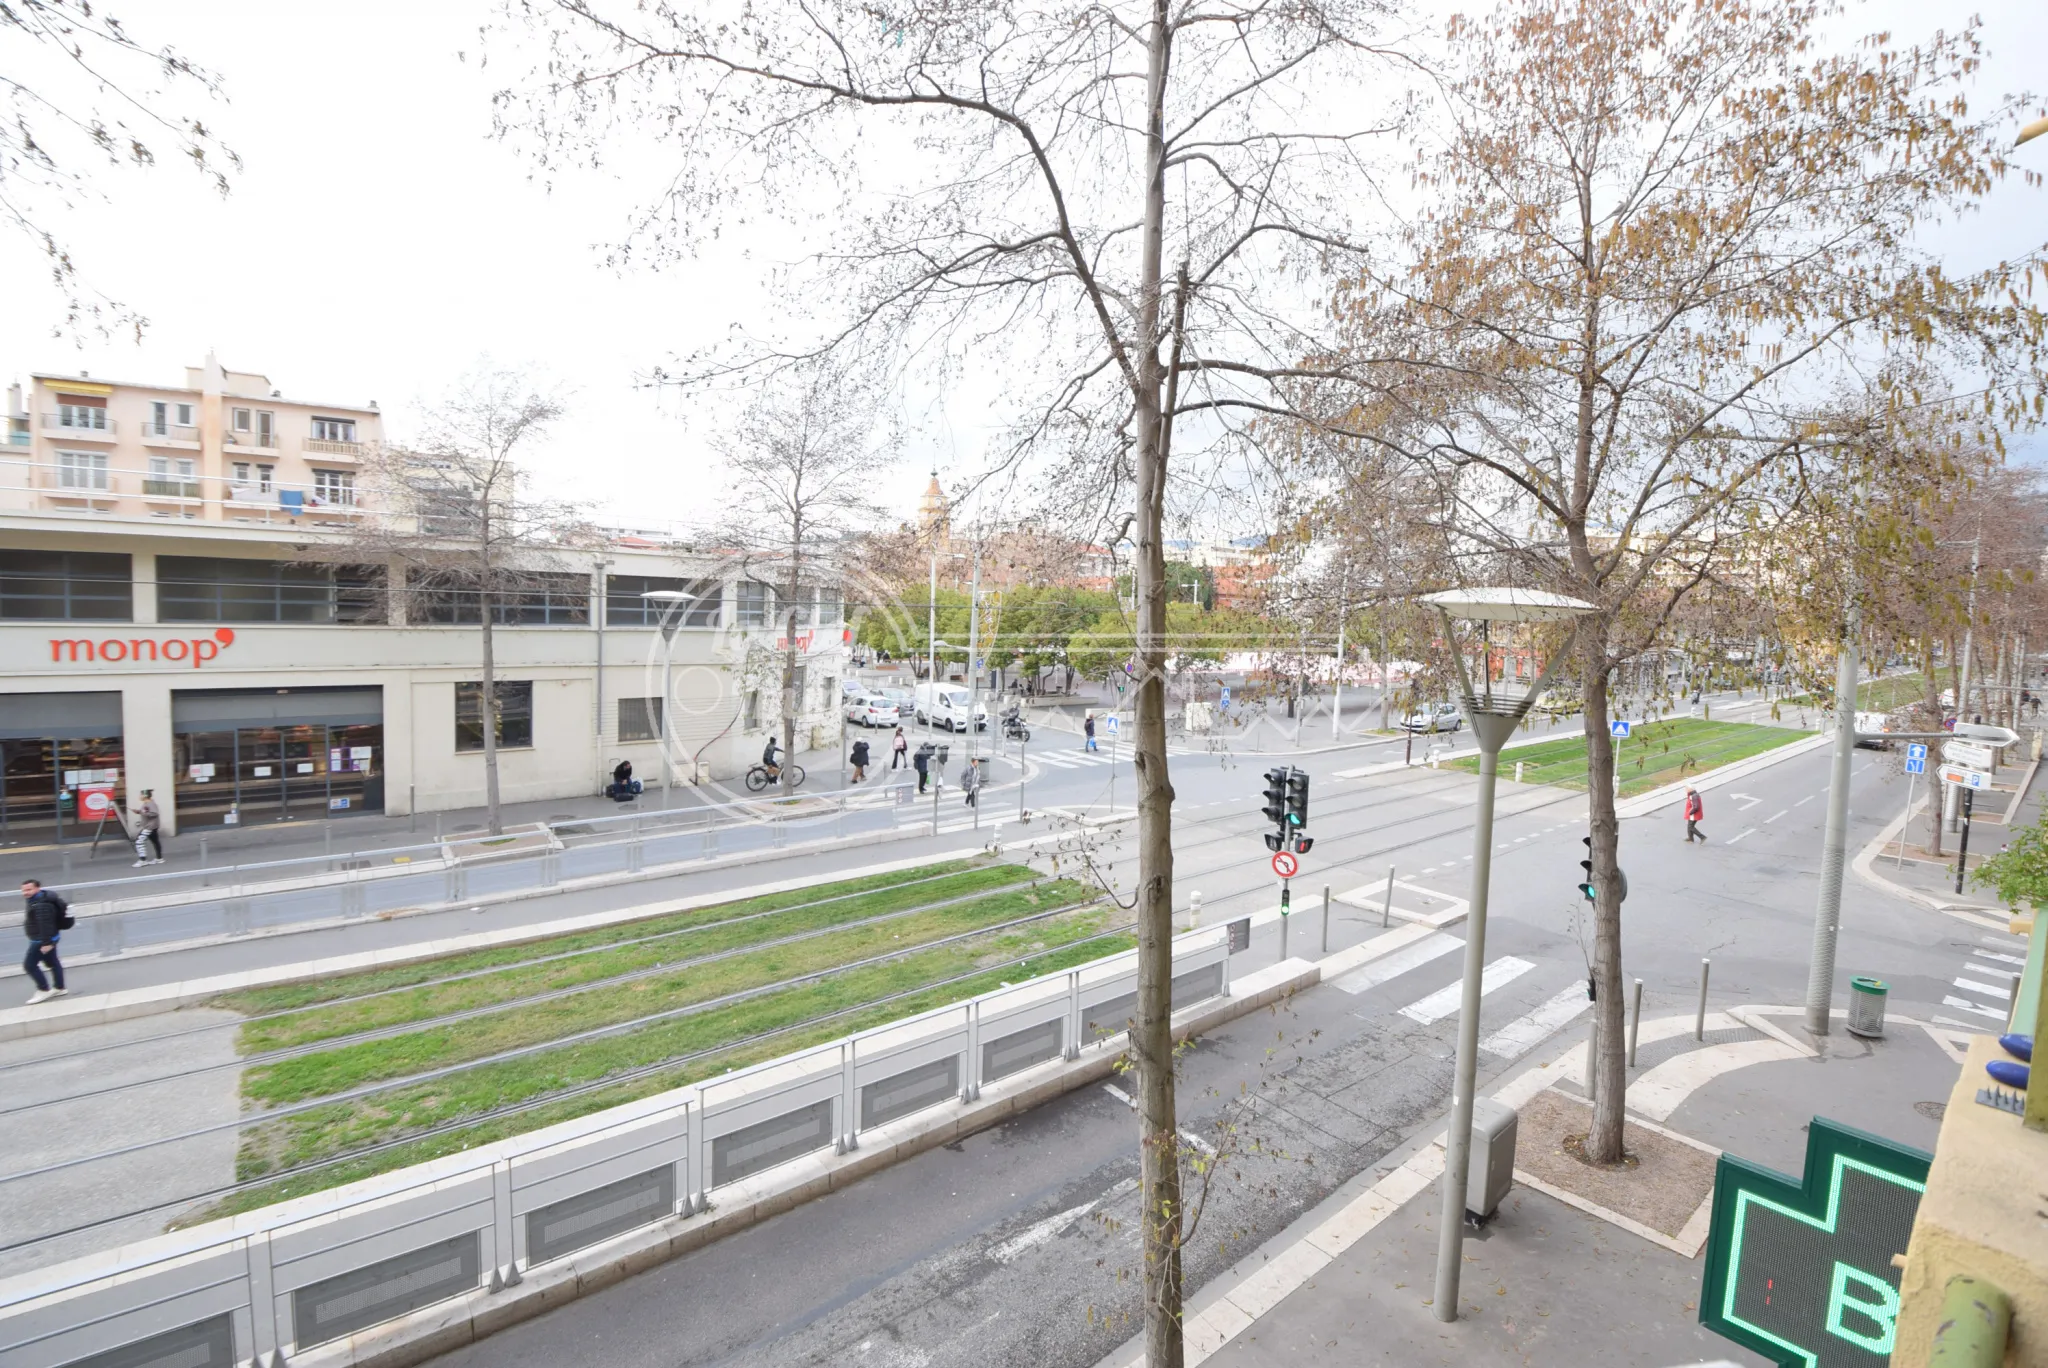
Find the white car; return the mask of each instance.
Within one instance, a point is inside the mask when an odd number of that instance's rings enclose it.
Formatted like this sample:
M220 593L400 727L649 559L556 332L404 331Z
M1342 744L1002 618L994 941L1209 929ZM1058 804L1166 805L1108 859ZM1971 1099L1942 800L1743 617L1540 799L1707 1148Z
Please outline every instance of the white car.
M1462 727L1464 719L1458 705L1451 703L1441 703L1427 706L1410 713L1402 721L1402 727L1411 732L1458 732Z
M893 727L899 722L899 713L893 702L879 695L866 694L854 697L847 706L846 715L848 721L869 727Z

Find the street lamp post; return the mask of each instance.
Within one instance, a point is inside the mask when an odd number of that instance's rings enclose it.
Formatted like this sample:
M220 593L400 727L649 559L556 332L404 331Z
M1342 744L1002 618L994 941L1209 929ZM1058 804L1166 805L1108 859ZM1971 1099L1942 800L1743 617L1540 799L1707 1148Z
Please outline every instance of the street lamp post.
M1463 689L1463 703L1480 750L1479 786L1454 1082L1441 1193L1440 1239L1433 1308L1440 1322L1457 1320L1464 1217L1469 1170L1496 785L1499 753L1547 681L1555 662L1547 666L1519 701L1495 697L1492 687L1489 645L1482 636L1480 689L1475 690L1461 653L1452 644L1451 655L1458 668ZM1483 632L1491 622L1561 622L1595 610L1593 605L1566 596L1511 588L1446 591L1421 597L1443 615L1448 643L1453 618L1480 622Z
M660 731L663 766L663 808L668 808L673 781L672 734L672 648L675 631L681 624L681 609L696 596L674 590L650 590L641 595L643 601L659 605L661 609L659 625L663 643L663 666Z

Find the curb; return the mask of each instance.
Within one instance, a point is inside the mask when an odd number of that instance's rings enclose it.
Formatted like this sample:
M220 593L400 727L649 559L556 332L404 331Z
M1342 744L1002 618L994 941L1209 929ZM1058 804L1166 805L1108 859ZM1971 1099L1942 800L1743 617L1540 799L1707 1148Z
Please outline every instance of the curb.
M1943 913L1974 913L2000 917L2007 916L2005 909L1964 901L1955 896L1945 898L1908 886L1885 877L1876 868L1876 862L1886 846L1900 834L1914 816L1924 813L1926 805L1922 802L1891 820L1851 861L1851 867L1856 876L1874 888L1904 899L1928 910Z
M1688 788L1702 790L1716 788L1786 760L1827 747L1834 740L1830 733L1818 733L1728 765L1706 771L1695 779L1683 780L1620 802L1616 806L1617 817L1623 819L1645 816L1683 797Z

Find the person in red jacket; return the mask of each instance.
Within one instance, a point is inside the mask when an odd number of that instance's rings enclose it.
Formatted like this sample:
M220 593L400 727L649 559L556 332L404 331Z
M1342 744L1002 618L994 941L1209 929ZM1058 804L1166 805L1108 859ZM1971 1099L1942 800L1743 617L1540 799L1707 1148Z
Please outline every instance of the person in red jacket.
M1707 839L1703 831L1699 831L1698 824L1703 818L1703 802L1695 789L1687 788L1683 809L1686 826L1686 840L1689 844L1696 839L1704 844Z

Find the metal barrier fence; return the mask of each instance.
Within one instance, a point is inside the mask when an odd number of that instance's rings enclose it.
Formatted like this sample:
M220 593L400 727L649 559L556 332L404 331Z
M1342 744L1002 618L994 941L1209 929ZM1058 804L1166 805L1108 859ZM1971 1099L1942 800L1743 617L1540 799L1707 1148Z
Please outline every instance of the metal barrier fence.
M148 1240L0 1282L0 1361L12 1368L230 1368L253 1360L267 1365L462 1293L518 1284L526 1270L664 1219L705 1212L719 1189L827 1151L857 1150L863 1134L951 1100L972 1101L990 1083L1093 1049L1116 1048L1136 995L1136 954L1128 951L683 1088L433 1162ZM1229 931L1221 926L1182 934L1174 943L1174 1002L1181 1006L1229 993Z
M937 790L920 799L910 785L854 793L842 791L606 815L510 828L502 837L468 833L429 843L216 867L158 875L59 885L80 925L66 936L68 951L108 957L136 950L293 927L308 927L421 908L530 893L588 877L621 876L797 843L921 828L938 831L945 817L936 806ZM20 926L21 912L0 913L0 926Z

